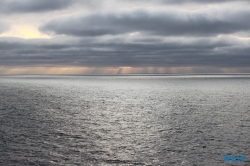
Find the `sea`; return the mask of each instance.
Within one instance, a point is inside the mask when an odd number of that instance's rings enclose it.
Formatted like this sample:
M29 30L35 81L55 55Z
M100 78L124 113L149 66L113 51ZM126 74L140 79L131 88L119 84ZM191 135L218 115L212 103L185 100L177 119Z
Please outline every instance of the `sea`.
M65 166L70 165L93 166L128 166L132 165L153 166L205 166L250 165L250 75L236 74L218 75L157 75L81 76L32 75L14 76L0 76L0 166L27 166L31 165L40 166ZM230 155L245 155L246 161L236 163L224 161L224 157Z

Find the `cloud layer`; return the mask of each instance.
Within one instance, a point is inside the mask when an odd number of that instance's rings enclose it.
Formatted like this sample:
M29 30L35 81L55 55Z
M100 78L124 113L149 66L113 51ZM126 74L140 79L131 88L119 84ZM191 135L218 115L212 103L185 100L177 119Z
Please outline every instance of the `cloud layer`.
M1 0L0 3L0 12L12 14L13 13L27 13L34 12L32 13L38 12L42 12L56 10L62 9L67 7L73 3L73 0Z
M11 38L5 38L0 40L0 59L1 57L0 66L6 65L35 66L64 66L62 65L75 66L102 67L117 67L122 66L141 67L145 66L156 67L188 67L192 66L195 67L204 66L217 67L221 66L226 67L246 67L250 65L249 48L249 42L242 43L241 41L233 38L226 38L216 39L212 38L208 39L204 38L188 40L182 38L178 39L152 39L136 38L124 40L123 38L109 38L111 39L103 38L98 40L66 38L56 38L49 41L43 39L27 40ZM243 43L245 46L241 47Z
M248 20L250 17L250 11L246 10L233 10L229 11L225 10L204 10L192 12L179 10L161 11L152 11L140 9L136 9L134 10L130 10L118 13L98 14L87 15L79 14L63 17L55 18L49 21L40 27L41 31L49 33L70 35L77 36L91 36L114 35L128 33L139 32L152 35L173 36L205 36L234 33L242 31L248 31L250 28L250 23Z

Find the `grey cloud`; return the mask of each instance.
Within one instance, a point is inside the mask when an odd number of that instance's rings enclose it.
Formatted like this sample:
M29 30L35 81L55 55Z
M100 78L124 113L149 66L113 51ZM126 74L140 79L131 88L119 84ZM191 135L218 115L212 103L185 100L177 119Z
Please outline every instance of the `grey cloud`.
M73 4L76 4L86 6L92 8L100 7L114 3L114 2L107 0L100 1L98 0L46 0L1 0L0 3L0 13L6 13L10 14L15 13L29 13L50 11L63 9L68 7ZM216 3L221 3L226 2L224 3L233 2L249 2L249 0L209 0L211 1L203 0L156 0L152 1L144 0L117 0L115 2L121 5L125 2L127 3L131 3L132 6L136 2L156 4L154 3L163 4L171 4L169 5L178 4L182 4L195 3L202 4L207 3L205 4Z
M145 66L164 67L208 66L213 67L248 67L250 62L249 49L250 43L243 42L232 38L227 38L219 39L217 38L189 39L177 40L179 39L163 40L149 39L142 40L144 38L126 39L106 38L95 40L89 38L84 39L55 38L48 41L43 39L29 40L10 38L0 38L0 66L61 66L65 65L70 66L108 67L130 66L135 67Z
M195 3L200 4L204 4L221 3L238 2L249 2L249 0L155 0L151 1L145 0L121 0L124 1L134 2L149 3L153 3L170 4L186 4L190 3L193 4Z
M22 13L37 12L41 12L53 10L57 10L65 8L72 4L75 1L73 0L1 0L0 3L0 12L5 13Z
M229 3L225 5L211 5L214 7L192 11L169 8L158 8L160 4L180 5L184 3L188 5L195 3L201 6L206 3L216 3L237 2L233 0L204 1L200 0L181 0L179 1L167 0L144 1L147 3L159 3L151 8L126 10L120 11L120 6L112 12L106 12L112 8L107 6L108 0L103 1L97 5L97 0L89 1L83 0L0 0L0 13L10 14L13 13L29 13L51 11L66 8L71 5L76 4L66 12L86 7L84 13L56 17L43 23L39 28L41 32L56 35L50 39L28 39L0 37L0 66L8 67L23 66L61 66L118 67L124 66L139 67L197 67L204 66L211 69L223 67L236 68L244 68L249 69L250 59L250 44L249 40L241 40L232 36L249 37L250 27L250 11L248 6L244 7L244 3L235 3L236 7L234 9ZM9 29L9 27L7 23L0 22L0 34ZM109 1L115 3L110 6L122 5L125 1L121 0L115 1ZM91 10L96 7L101 7L100 10ZM143 0L130 1L131 2L144 2ZM16 15L9 17L16 19ZM134 32L134 36L130 35Z
M56 34L63 34L77 36L92 36L113 35L136 32L140 32L144 34L170 36L179 36L183 35L190 36L206 36L222 34L227 34L250 30L250 22L248 21L250 17L250 10L235 10L227 11L226 9L222 10L215 10L186 11L179 10L159 11L152 11L140 9L130 10L125 12L117 13L102 14L82 15L81 14L55 18L47 22L39 28L42 32Z

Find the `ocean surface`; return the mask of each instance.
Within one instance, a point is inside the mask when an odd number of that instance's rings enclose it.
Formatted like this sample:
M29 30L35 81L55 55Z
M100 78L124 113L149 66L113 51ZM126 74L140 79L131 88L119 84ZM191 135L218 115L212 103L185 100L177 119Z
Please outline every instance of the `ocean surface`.
M45 76L0 76L0 166L14 165L18 166L39 165L48 166L52 165L59 166L71 165L96 166L113 165L111 166L149 165L156 166L160 165L193 166L221 166L234 164L224 162L224 155L245 155L248 161L234 165L250 165L250 75L217 75L157 76Z

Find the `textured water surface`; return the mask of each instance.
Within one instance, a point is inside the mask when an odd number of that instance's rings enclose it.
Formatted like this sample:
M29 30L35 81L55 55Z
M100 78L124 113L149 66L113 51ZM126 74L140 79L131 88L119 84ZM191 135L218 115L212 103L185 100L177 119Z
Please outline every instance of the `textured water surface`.
M250 157L250 75L207 75L205 76L16 76L0 77L0 165L87 165L184 165L209 165L213 166L228 165L223 159L224 155L246 155L248 161ZM250 165L249 161L236 165Z

